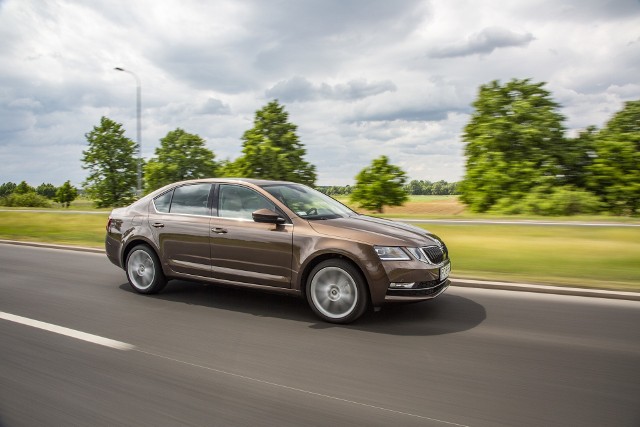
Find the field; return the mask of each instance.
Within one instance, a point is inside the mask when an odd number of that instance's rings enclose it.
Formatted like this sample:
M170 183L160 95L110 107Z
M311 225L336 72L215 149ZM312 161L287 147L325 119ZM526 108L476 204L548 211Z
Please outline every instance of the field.
M578 218L554 218L554 220L568 221L566 225L546 226L502 224L430 224L423 226L443 238L449 247L453 264L453 277L461 277L525 282L640 291L640 227L583 227L572 225L570 221L581 220L615 222L638 222L630 218L612 218L599 216ZM53 209L46 212L0 212L0 239L46 242L94 247L103 247L104 235L108 212L96 214L62 213ZM405 207L389 208L385 216L435 218L495 218L464 213L464 209L455 196L415 196ZM78 206L72 205L71 210L91 210L90 205Z
M472 224L451 225L429 224L424 227L442 238L447 244L453 264L452 275L458 277L515 281L534 283L631 290L640 291L640 228L559 226Z
M445 217L455 216L463 214L465 210L465 206L459 202L457 196L410 196L410 201L403 206L393 207L384 207L384 216L418 217L432 216ZM372 213L372 212L361 209L351 203L348 196L336 196L335 199L361 213Z
M102 214L80 214L53 212L0 212L0 239L54 243L93 247L103 247L105 235L105 230L109 212Z
M432 196L410 196L409 200L405 205L396 207L385 207L382 215L358 207L350 202L348 196L339 196L334 198L357 212L388 218L431 219L480 219L530 220L573 222L579 221L598 222L631 223L640 224L640 218L606 215L589 215L554 217L530 215L504 215L472 213L466 209L465 205L461 203L456 195Z

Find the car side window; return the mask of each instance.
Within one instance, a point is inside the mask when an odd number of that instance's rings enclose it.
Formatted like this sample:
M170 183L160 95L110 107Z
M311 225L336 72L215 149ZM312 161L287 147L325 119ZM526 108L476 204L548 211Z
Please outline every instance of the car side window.
M218 216L225 218L232 218L253 220L252 213L257 210L262 209L276 210L275 204L271 202L262 195L251 189L236 185L231 185L221 184L219 191L219 195Z
M170 205L173 194L173 189L155 198L154 199L154 204L157 211L161 213L169 213Z
M209 215L208 202L211 188L211 184L204 183L200 184L196 184L180 186L175 189L174 192L169 212L174 213L200 215Z

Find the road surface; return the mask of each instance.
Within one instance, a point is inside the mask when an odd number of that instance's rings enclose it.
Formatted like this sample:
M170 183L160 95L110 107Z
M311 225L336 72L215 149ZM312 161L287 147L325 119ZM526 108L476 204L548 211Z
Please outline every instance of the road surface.
M172 281L161 295L150 297L131 293L123 272L98 254L0 244L0 426L136 425L143 426L205 425L210 426L456 426L640 426L640 302L451 287L443 296L431 302L386 308L349 326L335 326L318 321L301 299L252 291Z

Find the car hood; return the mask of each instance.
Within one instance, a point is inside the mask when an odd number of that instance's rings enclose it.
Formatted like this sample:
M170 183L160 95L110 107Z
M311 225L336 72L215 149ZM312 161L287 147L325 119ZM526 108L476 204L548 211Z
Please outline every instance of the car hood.
M433 244L441 241L438 237L424 229L404 223L362 215L324 220L310 220L309 224L318 233L334 237L342 237L368 244L386 246L401 246L418 247Z

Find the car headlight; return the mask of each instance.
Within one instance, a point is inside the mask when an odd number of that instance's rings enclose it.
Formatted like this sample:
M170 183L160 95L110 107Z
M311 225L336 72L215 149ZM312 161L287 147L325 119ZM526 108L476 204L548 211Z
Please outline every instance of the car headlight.
M404 260L409 260L411 259L407 253L400 247L392 247L374 246L376 253L382 261L388 261L395 260L393 261Z

